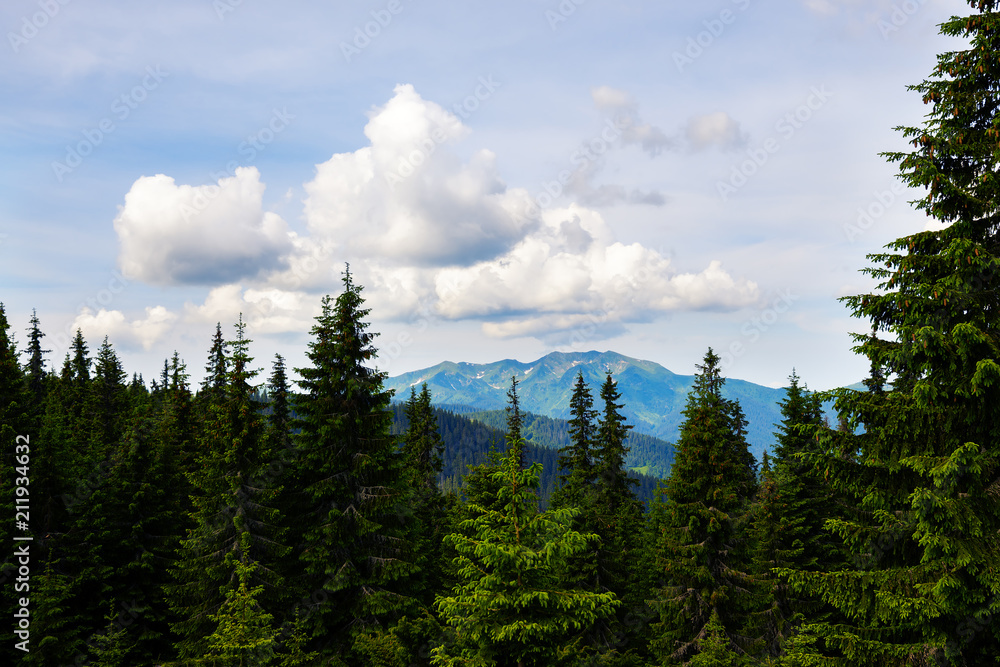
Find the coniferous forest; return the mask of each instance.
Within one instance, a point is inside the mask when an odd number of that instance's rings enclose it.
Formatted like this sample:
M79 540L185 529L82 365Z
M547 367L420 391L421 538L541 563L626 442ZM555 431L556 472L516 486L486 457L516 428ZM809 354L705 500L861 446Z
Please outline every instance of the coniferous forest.
M219 325L206 339L204 379L195 387L187 361L168 353L160 376L147 383L124 367L109 340L93 350L79 331L65 360L47 360L43 322L33 315L22 336L0 306L0 441L3 445L2 591L8 612L4 664L125 666L180 665L403 665L980 666L1000 662L1000 25L996 1L971 0L975 13L943 23L942 34L969 39L969 49L941 55L927 81L911 87L929 108L923 126L899 128L914 150L884 154L908 186L926 190L915 206L942 226L897 239L861 268L879 283L873 292L842 299L862 327L853 350L871 363L864 389L813 393L791 368L774 451L758 462L748 451L745 416L738 402L724 398L720 358L710 346L699 360L670 471L647 503L625 465L629 429L616 379L588 387L581 374L572 388L568 442L559 451L538 452L526 440L516 381L511 383L502 439L486 457L445 462L442 428L426 385L402 397L397 429L362 288L346 269L339 294L324 297L309 335L306 366L288 369L283 359L257 360L243 320ZM825 420L821 403L833 398L839 423Z

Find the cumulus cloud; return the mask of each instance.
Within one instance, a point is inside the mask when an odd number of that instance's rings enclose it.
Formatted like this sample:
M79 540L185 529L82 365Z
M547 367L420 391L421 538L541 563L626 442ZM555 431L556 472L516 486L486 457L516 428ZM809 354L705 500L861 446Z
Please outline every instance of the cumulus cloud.
M577 202L566 207L543 209L537 217L523 214L533 202L526 190L507 187L499 175L494 154L484 148L461 160L450 147L470 134L468 128L444 108L419 96L411 85L399 85L386 105L372 109L364 131L369 144L334 156L316 167L315 177L305 185L304 215L309 234L291 234L281 217L262 211L263 184L256 169L241 169L215 187L178 185L165 175L140 179L133 185L114 224L121 240L121 263L126 274L148 282L166 284L205 282L213 287L201 303L187 303L178 314L160 308L130 323L120 311L89 313L83 324L119 334L144 346L169 332L235 322L241 314L252 335L308 331L318 310L318 293L339 291L344 261L350 261L356 284L364 285L366 302L381 319L407 320L425 312L447 320L477 320L490 336L533 336L546 339L599 318L599 328L608 335L622 331L629 323L646 321L675 310L736 309L760 299L756 283L730 276L717 261L696 273L678 271L664 254L636 243L620 243L593 205L623 202L660 206L667 200L658 190L629 190L621 186L591 183L600 163L592 159L565 188ZM625 113L620 139L654 148L669 145L660 131L639 122L634 101L625 92L605 87L592 91L598 109Z
M719 112L694 117L689 122L685 130L686 139L693 150L703 150L714 146L724 150L734 150L744 147L747 140L746 135L741 129L739 123L725 112Z
M201 305L186 304L184 310L184 322L203 325L234 323L240 316L254 334L278 334L293 331L308 331L312 325L314 316L319 313L319 299L314 295L299 291L291 291L273 288L245 288L237 283L213 288Z
M264 186L255 167L237 168L234 176L221 178L217 184L198 186L176 184L173 178L162 174L137 179L127 194L113 223L120 242L119 263L126 277L158 285L186 284L214 285L262 275L283 265L287 253L292 249L292 237L281 217L262 209Z
M162 306L146 307L144 318L128 321L124 313L118 310L99 309L96 313L85 307L73 321L72 330L80 329L86 338L93 340L108 336L110 340L126 349L140 346L147 351L163 338L177 320L177 316Z
M532 222L513 213L527 207L527 193L508 189L498 175L493 152L479 149L465 164L446 148L469 132L454 115L435 103L423 100L409 84L396 86L393 98L383 107L373 109L364 131L371 144L350 153L336 154L317 167L315 179L306 184L305 214L311 233L326 238L336 238L347 254L380 255L402 263L428 266L463 265L494 257L506 251L528 231Z
M435 289L439 314L450 319L479 318L485 320L484 331L493 336L536 335L552 331L552 327L571 328L599 312L606 322L642 321L655 314L678 310L723 308L728 309L756 303L760 295L756 283L732 278L716 261L698 274L675 272L669 259L654 250L639 245L616 242L599 213L574 205L564 209L545 211L543 226L512 249L505 257L468 267L446 269L438 273Z

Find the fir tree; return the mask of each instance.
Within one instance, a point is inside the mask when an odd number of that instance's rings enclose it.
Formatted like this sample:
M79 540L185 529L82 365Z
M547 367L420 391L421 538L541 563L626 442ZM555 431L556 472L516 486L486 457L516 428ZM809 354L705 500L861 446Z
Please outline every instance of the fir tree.
M45 360L44 355L50 350L43 350L41 340L45 335L40 329L40 324L37 313L33 310L28 331L28 345L26 351L28 358L25 370L29 404L29 414L31 433L36 436L40 428L45 405L47 375L45 369Z
M90 457L92 461L104 459L119 443L125 428L125 421L129 411L129 403L127 389L125 382L127 376L116 353L106 336L95 358L94 376L88 402L88 417L90 421Z
M778 425L773 471L766 453L759 494L753 513L753 526L755 550L753 571L762 596L769 601L758 615L756 626L764 651L773 658L781 654L783 645L803 619L817 620L820 614L829 616L829 609L817 598L793 594L775 572L780 569L823 571L841 568L844 563L838 540L824 528L828 519L837 518L839 500L814 463L813 455L818 453L817 429L826 429L820 395L807 390L793 370L784 400L780 403L783 420Z
M596 484L595 475L595 446L597 438L595 423L598 413L593 408L593 398L590 390L580 371L576 379L570 401L569 444L560 449L559 466L561 472L559 477L560 487L552 499L553 506L573 506L582 507L586 504L593 504Z
M596 536L571 530L570 521L578 511L570 508L538 512L536 493L541 470L541 463L522 471L518 454L520 447L510 446L493 478L498 487L498 510L470 504L473 517L464 521L463 532L449 535L445 540L457 550L460 581L449 596L440 596L435 603L443 617L456 630L455 646L436 648L432 653L432 665L496 664L531 665L553 664L558 647L589 629L595 623L610 616L620 603L613 593L596 593L564 588L560 575L568 558L584 550Z
M829 453L820 463L843 493L856 502L859 515L830 523L844 539L861 573L852 568L822 573L799 572L790 581L800 589L817 592L851 619L847 625L817 625L810 629L820 638L816 651L851 665L987 664L1000 655L1000 626L994 620L1000 609L1000 501L1000 291L995 289L1000 271L1000 231L997 220L1000 114L996 52L1000 51L1000 14L995 0L971 0L976 13L944 22L940 32L969 41L967 49L941 54L930 78L912 87L931 108L922 127L899 127L915 151L883 154L900 165L900 177L908 186L928 189L915 207L945 226L937 230L917 232L890 243L884 253L868 255L874 266L863 270L878 281L878 292L845 298L854 315L871 321L872 334L857 334L855 350L869 359L873 368L867 392L837 391L836 409L848 420L847 433L819 433Z
M404 546L396 512L402 473L394 442L389 433L392 414L388 411L391 393L383 388L385 374L367 366L375 358L374 335L369 330L360 286L355 285L348 268L343 275L344 291L334 300L324 296L307 354L312 366L298 369L303 394L296 398L298 470L302 491L299 508L294 518L305 592L323 591L328 601L309 610L310 633L331 653L348 654L352 634L396 613L411 603L400 595L401 579L411 572L413 566L401 558Z
M508 403L505 408L506 418L506 435L505 440L507 448L517 447L517 459L522 468L524 467L524 447L522 434L523 422L517 390L518 382L516 376L511 375L511 386L507 392Z
M287 551L282 542L284 530L282 517L274 507L278 489L257 485L257 481L273 457L266 435L266 425L251 382L258 372L252 368L242 317L236 326L237 338L227 344L232 353L227 360L228 375L219 404L211 405L212 411L203 436L202 452L194 471L188 475L194 490L192 495L194 527L182 542L178 562L172 573L176 583L167 588L174 609L179 618L174 630L183 638L177 643L181 659L197 659L209 652L208 637L212 631L213 615L218 615L230 591L239 586L235 563L251 568L253 589L260 585L265 592L263 603L274 608L287 597L283 582L274 568Z
M235 571L237 582L236 586L228 590L225 600L217 613L209 618L218 625L207 641L208 651L203 662L222 667L240 667L251 665L263 667L274 663L276 655L276 641L279 631L274 627L273 616L262 607L258 600L264 589L263 585L251 586L251 581L255 579L256 564L246 557L252 551L249 533L245 532L240 534L241 545L239 550L229 552L226 556L226 567Z
M657 571L664 581L657 597L652 603L660 615L651 644L655 656L666 664L675 664L697 655L699 637L704 637L714 612L718 615L726 641L743 654L750 646L743 633L747 618L751 585L745 520L756 485L756 470L746 442L746 422L738 402L722 398L723 379L719 367L719 357L709 348L689 393L675 459L663 496L668 505L656 514L663 518L657 550Z

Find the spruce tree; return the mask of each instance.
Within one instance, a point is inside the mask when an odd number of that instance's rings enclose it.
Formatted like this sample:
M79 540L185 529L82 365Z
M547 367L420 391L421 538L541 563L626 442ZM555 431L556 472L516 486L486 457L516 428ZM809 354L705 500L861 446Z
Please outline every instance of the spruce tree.
M442 471L444 443L440 435L431 402L431 395L425 382L419 395L413 387L410 396L404 407L408 424L402 440L407 494L400 499L398 512L405 520L407 537L413 552L413 561L418 569L414 576L413 596L429 607L441 583L442 541L446 524L445 501L438 486L438 479Z
M508 448L517 447L516 455L520 466L524 468L524 451L525 447L522 435L523 421L517 389L518 382L516 376L511 375L511 385L507 392L508 403L505 408L506 418L506 434L505 441Z
M942 54L928 80L911 87L931 108L922 127L899 127L914 151L883 154L899 164L901 181L927 192L914 204L943 228L912 233L887 245L886 252L868 255L873 265L863 270L878 281L877 292L845 298L854 315L870 321L872 333L855 334L855 351L869 358L873 370L867 392L837 391L836 409L847 419L848 431L840 435L819 433L829 453L821 463L840 490L856 503L859 515L831 523L845 541L858 567L823 573L800 572L790 580L798 589L815 591L850 618L849 625L814 625L818 652L851 665L988 664L1000 654L1000 567L1000 371L1000 226L998 220L1000 153L1000 72L995 55L1000 51L1000 16L996 0L970 0L975 14L950 19L941 25L942 34L967 40L968 48Z
M756 470L746 442L746 421L738 402L722 397L724 382L719 369L719 358L709 347L689 393L675 459L662 498L668 504L656 514L663 518L656 550L657 571L662 582L656 599L651 602L661 618L653 627L652 652L663 664L678 664L695 656L714 612L718 615L726 641L742 654L750 648L745 633L751 589L746 518L756 487Z
M793 594L776 571L784 569L819 571L838 569L844 565L839 540L825 529L826 521L837 517L840 500L815 465L813 455L819 452L816 432L820 429L826 430L820 395L806 389L793 369L785 397L780 404L782 417L776 435L775 455L771 460L766 453L758 498L753 510L754 556L753 571L761 597L767 602L755 621L755 635L759 637L764 652L773 657L781 654L783 645L804 619L817 620L820 614L828 617L830 610L819 598Z
M644 615L647 590L638 585L638 579L632 576L641 545L643 505L635 498L634 488L639 482L628 474L625 461L628 451L627 438L632 426L627 423L622 411L621 394L609 372L599 392L603 407L598 423L593 451L594 501L594 523L589 527L600 536L600 544L595 553L595 590L615 592L625 603L620 620L624 621L626 616Z
M89 447L91 461L100 461L107 457L118 445L125 429L125 422L129 412L129 398L127 388L125 383L127 376L117 355L106 336L95 358L94 378L88 398L87 413L90 440Z
M577 510L569 508L539 512L537 505L537 491L541 470L541 463L523 470L518 455L521 447L511 445L492 478L498 486L497 510L470 504L473 517L463 522L463 532L448 535L445 539L456 551L459 579L450 596L439 596L436 605L445 621L455 629L455 642L432 651L432 665L507 664L519 666L554 664L558 649L586 631L597 622L612 615L620 603L613 593L597 593L565 588L561 575L568 559L586 549L596 536L571 530L570 523Z
M344 291L334 300L324 296L307 351L311 366L297 369L303 393L296 399L295 441L301 492L299 508L293 519L303 576L304 593L322 592L323 600L310 607L309 630L316 642L331 654L348 655L353 634L397 613L411 603L400 594L401 581L414 567L402 558L404 545L396 511L402 477L401 461L390 433L392 415L389 409L391 393L383 388L385 374L370 367L376 353L360 286L354 284L348 267L343 276Z
M593 407L594 401L589 387L580 371L576 379L570 401L570 417L568 424L570 443L559 450L560 486L553 496L552 506L573 507L593 506L596 483L595 474L595 449L597 438L595 422L598 413Z
M47 388L46 384L47 380L44 354L50 351L42 348L41 340L45 335L40 329L40 324L37 313L33 310L28 331L28 344L26 352L28 357L25 369L29 406L30 432L37 437L44 411Z
M213 619L229 598L229 592L239 586L238 566L250 568L252 589L263 587L262 603L271 611L285 605L287 589L274 567L286 553L283 519L274 505L279 490L257 482L274 457L266 436L266 423L251 383L259 371L253 369L242 317L236 326L237 338L227 344L230 354L226 361L228 373L219 402L208 404L211 410L202 440L201 453L194 471L188 474L193 490L192 496L194 527L181 543L177 564L172 572L175 583L167 588L173 609L179 618L173 629L182 637L177 646L180 657L186 660L197 659L210 654L209 637L218 621Z

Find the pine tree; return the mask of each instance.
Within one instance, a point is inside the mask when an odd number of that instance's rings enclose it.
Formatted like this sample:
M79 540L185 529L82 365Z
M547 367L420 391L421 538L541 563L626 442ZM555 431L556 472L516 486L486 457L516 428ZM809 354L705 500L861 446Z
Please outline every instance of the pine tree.
M412 571L412 565L401 558L404 546L396 510L402 477L400 458L390 435L391 415L389 408L391 393L383 388L385 374L367 366L375 357L374 334L369 331L360 286L355 285L348 268L343 277L344 291L334 300L324 296L307 354L313 365L298 369L304 393L296 399L296 444L301 493L299 510L293 518L300 556L304 593L322 591L327 602L310 607L309 628L317 643L333 654L347 655L353 633L395 614L411 603L400 595L401 579Z
M213 615L218 615L230 591L239 585L234 562L252 569L254 590L260 585L265 592L262 604L273 609L285 600L287 591L274 567L288 551L282 543L284 531L283 520L274 506L278 490L272 487L258 485L258 480L274 457L266 437L266 425L251 382L259 372L252 369L248 348L251 341L245 337L245 326L241 319L236 326L237 338L226 345L232 351L226 361L229 371L220 401L211 405L210 419L204 431L201 456L194 471L188 475L194 490L192 495L194 527L182 542L177 565L172 571L176 583L167 590L179 620L173 628L183 638L177 643L181 659L195 659L207 655Z
M596 483L595 472L595 448L597 437L595 422L598 413L593 408L593 398L590 390L580 371L576 379L570 401L570 419L568 423L570 443L559 450L560 487L552 498L552 506L571 507L593 506Z
M94 378L88 398L87 417L91 421L89 431L90 439L89 448L91 461L101 461L116 448L120 441L125 428L125 421L129 411L128 391L125 383L127 376L117 355L106 336L95 358Z
M821 573L799 573L790 580L798 588L817 592L851 619L849 625L815 625L819 652L839 657L839 664L915 665L933 660L942 665L988 664L1000 654L1000 626L994 621L1000 609L1000 461L1000 290L1000 231L997 220L1000 114L996 52L1000 51L1000 14L995 0L971 0L974 15L949 19L940 27L943 35L969 40L967 49L941 54L930 78L912 87L931 108L922 127L899 128L915 150L883 154L900 167L900 177L908 186L928 189L915 206L945 227L911 234L889 244L886 252L868 256L874 266L863 270L878 281L877 292L845 298L854 315L871 321L872 334L855 334L855 351L868 357L873 368L867 392L837 391L836 409L847 419L848 431L839 435L819 433L829 453L821 463L839 490L855 501L859 515L831 523L847 544L857 568Z
M506 418L506 435L505 440L507 448L517 447L517 459L522 468L524 467L524 447L522 434L523 422L517 390L518 382L516 376L511 375L511 386L507 392L508 403L505 408Z
M820 394L810 393L793 370L784 400L780 403L782 420L777 429L773 471L766 453L758 498L753 511L754 555L753 571L761 597L768 601L755 623L764 651L773 658L780 655L784 644L803 619L817 620L820 614L828 618L830 610L817 598L793 594L775 571L784 569L822 571L843 567L844 562L837 539L825 529L827 520L837 517L838 499L813 462L818 451L817 430L826 429Z
M498 487L498 510L470 504L473 517L464 522L462 533L452 533L444 539L457 550L460 581L449 596L440 596L435 603L442 616L456 631L454 646L442 646L432 651L432 665L496 664L536 665L553 664L558 648L589 629L595 623L612 615L620 603L613 593L596 593L564 588L560 577L568 558L584 550L596 536L573 531L569 523L578 511L570 508L538 512L536 494L542 466L537 463L523 471L518 455L521 447L510 446L493 478Z
M47 380L44 355L50 351L42 349L41 339L46 335L40 330L40 323L36 313L33 309L29 330L27 351L28 359L25 370L29 404L30 433L37 437L44 412L47 388L46 384Z
M219 610L209 618L218 625L207 641L208 650L204 662L221 667L241 667L245 665L264 666L274 664L278 631L274 626L273 616L262 607L258 600L264 589L263 585L251 586L251 581L260 577L255 577L257 565L246 557L252 550L249 533L243 532L240 536L240 549L226 554L226 568L234 571L238 584L227 591L225 600Z
M738 402L722 397L724 382L719 369L719 358L710 347L698 369L686 406L675 458L662 498L669 504L656 514L663 519L657 551L657 570L662 578L661 589L652 604L660 615L650 647L659 660L671 665L693 657L698 650L698 638L704 636L714 611L722 624L725 640L742 653L750 648L743 631L747 621L750 586L746 518L750 503L756 491L756 469L746 442L746 421Z

